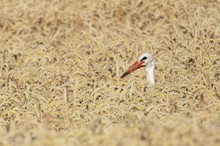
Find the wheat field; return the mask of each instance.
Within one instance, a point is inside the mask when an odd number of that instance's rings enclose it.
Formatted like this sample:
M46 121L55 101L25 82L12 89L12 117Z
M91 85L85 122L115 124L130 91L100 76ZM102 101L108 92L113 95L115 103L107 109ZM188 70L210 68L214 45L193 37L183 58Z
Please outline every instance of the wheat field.
M214 146L220 145L220 3L216 0L139 0L135 1L129 0L44 0L0 0L0 146L95 146L99 145L108 146ZM120 79L121 74L144 52L152 53L156 60L155 73L156 84L152 87L146 79L144 70L140 69L123 79Z

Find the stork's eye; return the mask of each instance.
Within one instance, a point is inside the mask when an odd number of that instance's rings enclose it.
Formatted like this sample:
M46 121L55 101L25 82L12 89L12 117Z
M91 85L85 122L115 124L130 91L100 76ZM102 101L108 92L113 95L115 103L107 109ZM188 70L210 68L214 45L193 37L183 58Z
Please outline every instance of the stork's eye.
M141 60L142 61L146 60L148 57L144 56Z

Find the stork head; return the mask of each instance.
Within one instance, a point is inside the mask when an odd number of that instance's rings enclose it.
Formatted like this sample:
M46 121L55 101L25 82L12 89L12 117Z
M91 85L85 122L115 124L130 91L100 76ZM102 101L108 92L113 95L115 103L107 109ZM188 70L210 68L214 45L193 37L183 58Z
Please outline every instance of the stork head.
M151 66L151 62L155 60L154 59L152 55L148 53L145 53L143 54L138 57L138 61L140 62L142 66L140 67L147 67Z
M150 80L153 85L154 83L154 62L155 62L153 57L152 55L148 53L145 53L139 56L137 61L132 64L122 75L121 78L124 78L125 77L134 71L140 68L144 67L147 73L147 76Z

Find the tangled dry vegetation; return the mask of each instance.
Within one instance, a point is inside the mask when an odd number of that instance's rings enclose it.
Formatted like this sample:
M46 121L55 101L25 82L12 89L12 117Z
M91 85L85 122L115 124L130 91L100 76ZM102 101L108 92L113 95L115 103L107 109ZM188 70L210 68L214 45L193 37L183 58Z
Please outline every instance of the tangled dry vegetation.
M176 146L205 145L216 146L220 144L220 30L220 4L214 0L200 0L196 1L184 0L170 0L166 1L154 0L139 0L135 1L129 0L114 1L94 0L62 0L33 1L25 0L0 0L0 7L0 119L0 145L30 145L34 146L41 145L52 145L56 146L65 145L87 146L94 145L155 146L159 145ZM122 80L118 78L123 72L143 52L149 52L154 55L157 61L155 70L156 86L149 87L143 70L139 70Z

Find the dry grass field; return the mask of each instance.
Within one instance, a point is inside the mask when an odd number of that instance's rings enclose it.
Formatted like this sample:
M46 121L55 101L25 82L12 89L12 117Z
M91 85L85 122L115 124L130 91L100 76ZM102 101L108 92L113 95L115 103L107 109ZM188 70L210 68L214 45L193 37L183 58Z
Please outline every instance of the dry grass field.
M0 146L95 146L99 145L108 146L220 146L220 2L213 0L132 0L62 0L0 0ZM156 86L150 86L147 80L143 69L137 71L123 79L119 79L121 75L143 52L150 52L156 59L155 76Z

